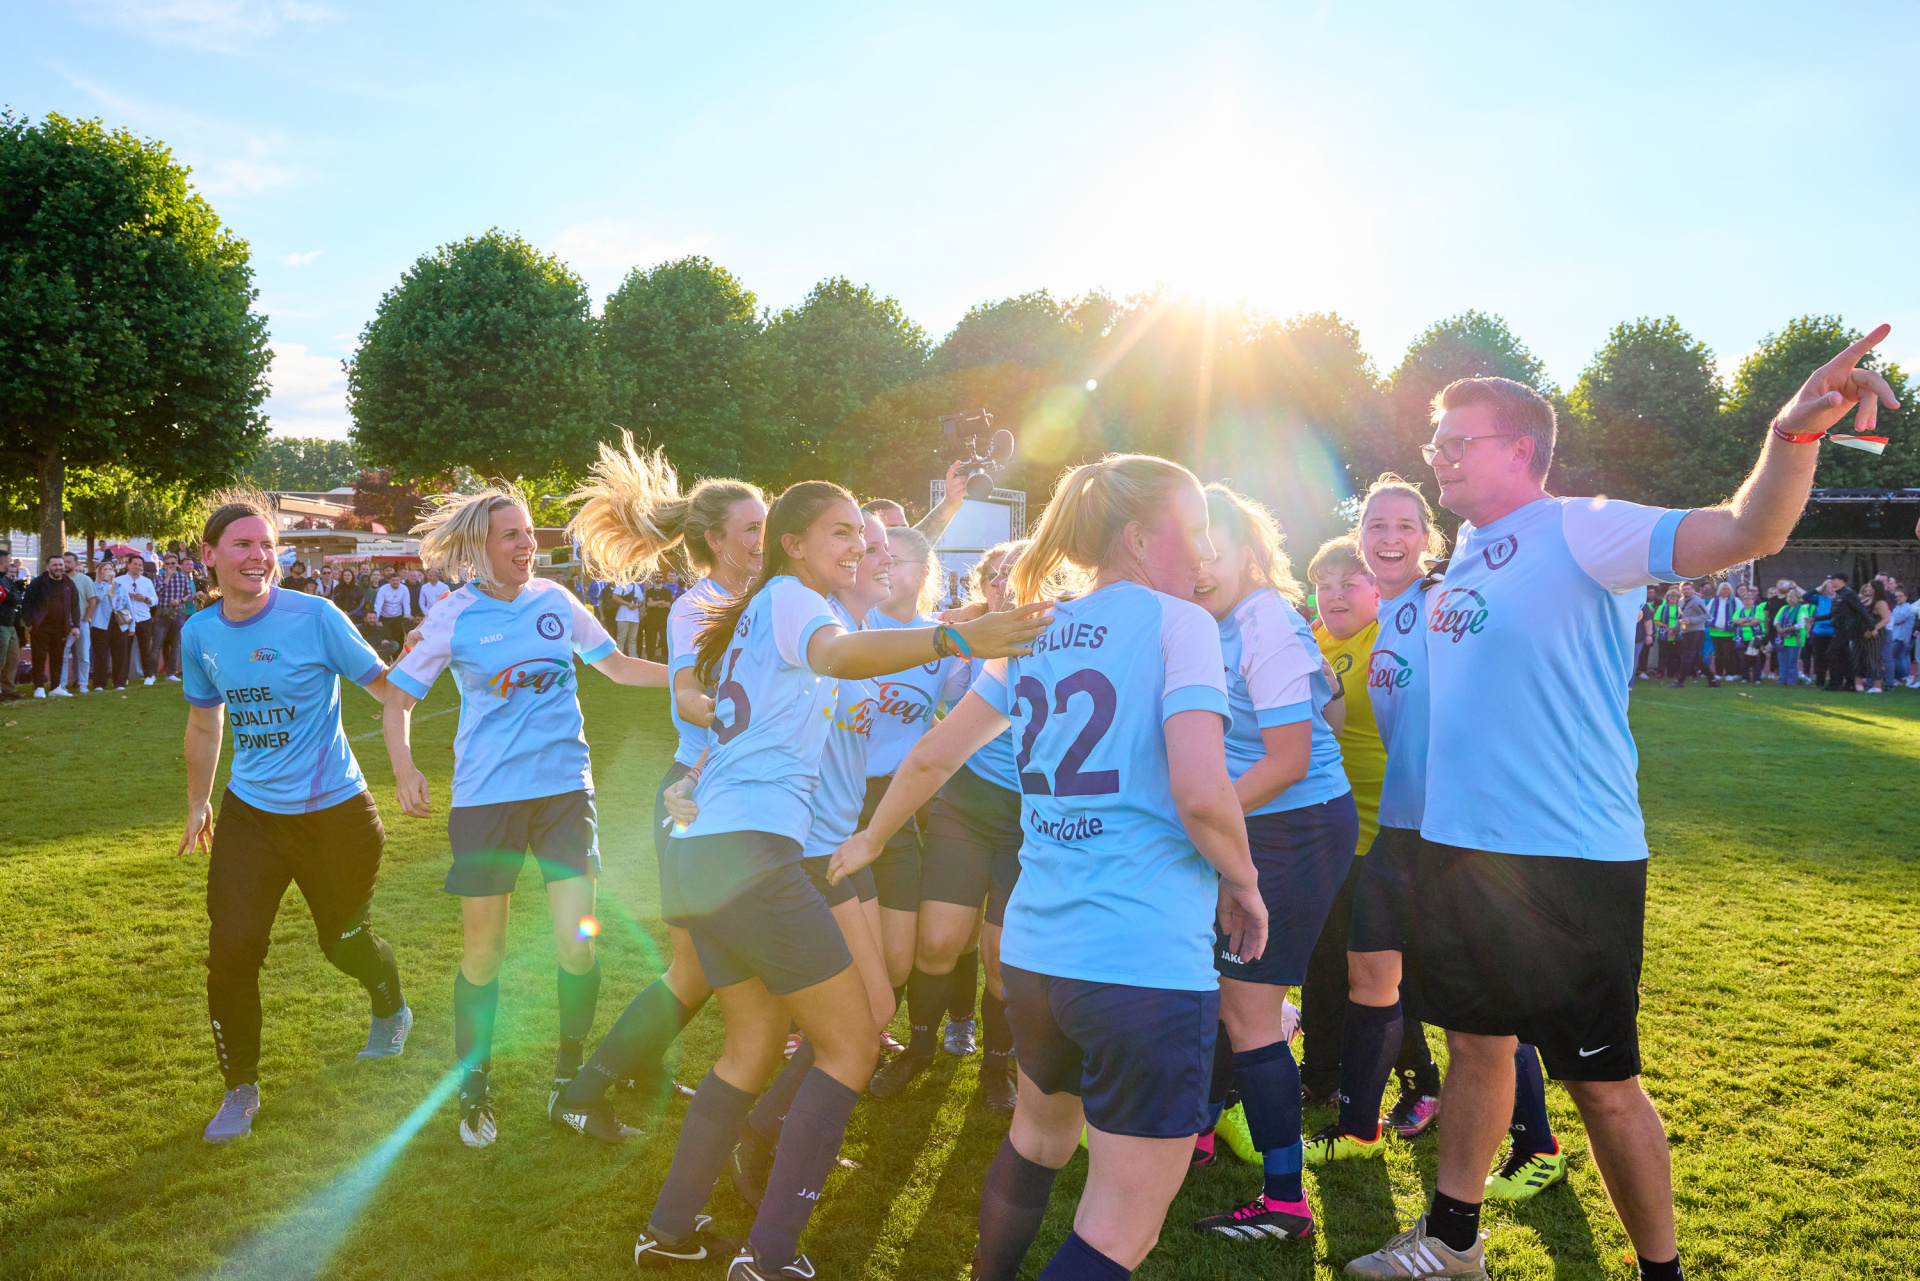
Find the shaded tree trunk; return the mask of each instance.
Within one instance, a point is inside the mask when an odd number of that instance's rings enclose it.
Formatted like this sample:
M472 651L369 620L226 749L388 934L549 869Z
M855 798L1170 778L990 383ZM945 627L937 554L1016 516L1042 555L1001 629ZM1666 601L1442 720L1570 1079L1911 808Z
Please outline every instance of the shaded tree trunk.
M64 460L58 449L51 449L39 459L36 469L40 500L38 531L40 543L39 565L43 567L48 556L64 553Z

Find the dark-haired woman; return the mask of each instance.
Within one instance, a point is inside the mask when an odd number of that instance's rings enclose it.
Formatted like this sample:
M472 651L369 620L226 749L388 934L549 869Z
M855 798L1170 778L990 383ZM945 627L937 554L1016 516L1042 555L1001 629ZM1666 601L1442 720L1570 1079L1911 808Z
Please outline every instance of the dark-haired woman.
M226 1096L203 1134L210 1143L248 1137L260 1102L257 1072L262 1021L258 977L280 901L289 883L298 883L312 914L322 952L335 967L362 983L370 997L373 1018L361 1059L398 1056L412 1024L391 950L369 927L371 897L383 850L383 826L341 725L341 676L382 698L387 688L382 663L344 615L328 601L278 589L275 528L264 500L242 499L218 505L204 527L201 553L220 598L183 627L183 690L190 707L185 738L189 812L178 850L209 849L207 908L209 917L208 1006ZM234 762L215 826L210 796L223 740L223 720L234 726Z
M992 616L955 627L848 633L825 597L853 584L866 543L861 513L847 491L826 482L804 482L784 492L768 514L762 573L699 633L695 671L701 682L717 686L714 744L696 790L697 821L671 839L663 873L663 916L688 930L726 1022L725 1049L687 1107L673 1165L635 1249L637 1262L656 1266L705 1260L715 1243L702 1210L746 1123L749 1108L778 1065L789 1021L799 1023L817 1060L795 1091L749 1241L730 1265L730 1281L815 1275L796 1245L831 1171L848 1119L877 1057L878 1035L867 991L830 909L800 864L837 681L868 678L957 651L1000 656L1021 646L1044 626L1036 611ZM611 569L661 546L663 530L626 514L651 509L626 483L638 467L622 477L603 467L595 495L575 520L589 558Z

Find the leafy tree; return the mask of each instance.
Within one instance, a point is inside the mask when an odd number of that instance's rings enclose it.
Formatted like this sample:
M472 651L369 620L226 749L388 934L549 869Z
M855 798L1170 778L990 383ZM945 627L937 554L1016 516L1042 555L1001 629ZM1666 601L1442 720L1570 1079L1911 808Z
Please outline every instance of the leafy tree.
M1670 317L1641 319L1616 325L1567 398L1572 412L1562 424L1560 455L1587 482L1581 488L1629 500L1665 506L1685 506L1722 497L1737 483L1751 457L1732 478L1714 473L1723 429L1719 413L1722 395L1712 352Z
M347 441L316 437L287 437L271 436L266 439L243 471L244 479L264 490L275 491L320 492L352 485L361 471L355 460L353 446Z
M419 260L382 299L346 369L356 458L419 478L442 476L463 465L485 476L525 477L585 465L604 424L588 294L584 283L561 262L499 229L440 248Z
M1436 323L1414 340L1389 382L1392 415L1382 432L1354 457L1356 477L1389 469L1409 478L1423 478L1430 474L1417 448L1431 438L1431 400L1449 383L1464 377L1504 377L1527 383L1552 398L1553 390L1546 380L1544 365L1523 345L1501 317L1471 310Z
M0 363L0 469L35 478L42 545L63 545L66 469L125 463L140 485L203 488L225 478L268 430L261 412L269 356L265 321L257 312L247 244L227 231L164 146L100 124L49 115L37 126L9 111L0 113Z
M841 423L875 396L909 384L927 372L928 340L895 299L880 297L869 287L838 277L818 283L799 307L785 310L774 317L766 332L769 381L776 388L780 422L770 438L785 443L785 456L769 455L763 472L794 480L843 467L857 445L853 440L834 440Z
M70 472L65 487L67 519L86 535L90 546L103 538L149 537L158 540L193 539L202 525L203 508L199 487L185 482L162 485L143 484L138 476L128 467L109 464Z
M971 308L936 350L932 363L942 371L1006 363L1047 370L1067 379L1107 331L1117 307L1105 294L1094 293L1077 300L1055 300L1045 289Z
M690 256L649 270L634 270L608 299L597 333L610 419L649 444L662 446L684 477L764 477L767 460L780 453L773 431L774 414L766 372L767 362L755 297L730 273L702 256Z

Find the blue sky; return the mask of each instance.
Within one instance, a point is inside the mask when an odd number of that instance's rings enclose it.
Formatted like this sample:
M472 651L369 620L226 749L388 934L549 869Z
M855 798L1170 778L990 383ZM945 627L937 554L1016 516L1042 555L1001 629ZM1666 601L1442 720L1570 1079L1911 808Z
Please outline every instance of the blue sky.
M169 142L228 224L250 241L277 352L269 412L281 433L344 435L342 358L399 272L434 246L499 224L561 254L603 299L631 267L698 251L734 270L767 306L794 304L817 279L842 273L898 298L936 340L975 302L1045 286L1059 294L1168 287L1277 314L1334 309L1355 323L1383 371L1432 320L1471 307L1501 312L1565 385L1619 320L1670 312L1713 347L1728 371L1767 332L1808 311L1896 325L1887 349L1910 369L1920 366L1920 275L1914 245L1920 5L1860 4L1825 22L1783 5L1217 4L727 5L352 4L334 0L25 0L10 7L0 57L0 100L21 112L97 116Z

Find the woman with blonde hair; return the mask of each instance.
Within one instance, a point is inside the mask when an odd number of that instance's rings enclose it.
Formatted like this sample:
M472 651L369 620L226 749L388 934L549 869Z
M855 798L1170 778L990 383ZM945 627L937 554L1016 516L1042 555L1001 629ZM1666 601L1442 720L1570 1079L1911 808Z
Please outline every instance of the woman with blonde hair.
M1060 1276L1125 1275L1152 1250L1206 1117L1219 987L1209 954L1213 921L1235 954L1257 960L1267 943L1267 919L1225 757L1226 694L1218 629L1190 597L1213 551L1202 487L1186 469L1158 457L1117 455L1066 471L1012 577L1015 600L1038 601L1066 582L1082 593L1057 605L1051 625L1029 655L985 664L971 692L908 753L866 831L835 854L833 874L843 876L877 857L882 843L988 744L1014 728L1022 823L1021 878L1006 909L1000 968L1017 1050L1018 1100L1009 1135L986 1176L973 1274L982 1281L1011 1281L1042 1222L1054 1178L1087 1135L1091 1163L1070 1234L1045 1271Z
M511 893L529 852L535 858L546 887L558 958L559 1044L548 1106L552 1115L560 1089L577 1073L597 1002L601 973L595 951L595 882L600 866L592 771L575 682L575 656L622 685L665 687L667 668L620 654L596 617L566 588L533 574L537 542L529 504L515 486L499 481L475 494L442 496L417 526L423 563L465 584L441 600L419 625L420 640L391 669L383 725L403 813L422 818L430 814L429 785L410 754L410 714L440 674L450 668L461 699L448 827L453 859L444 890L461 898L465 949L454 985L455 1051L466 1071L460 1089L460 1137L469 1147L487 1147L497 1136L489 1079L500 967L504 958ZM629 1132L604 1109L581 1122L605 1142L621 1142Z

